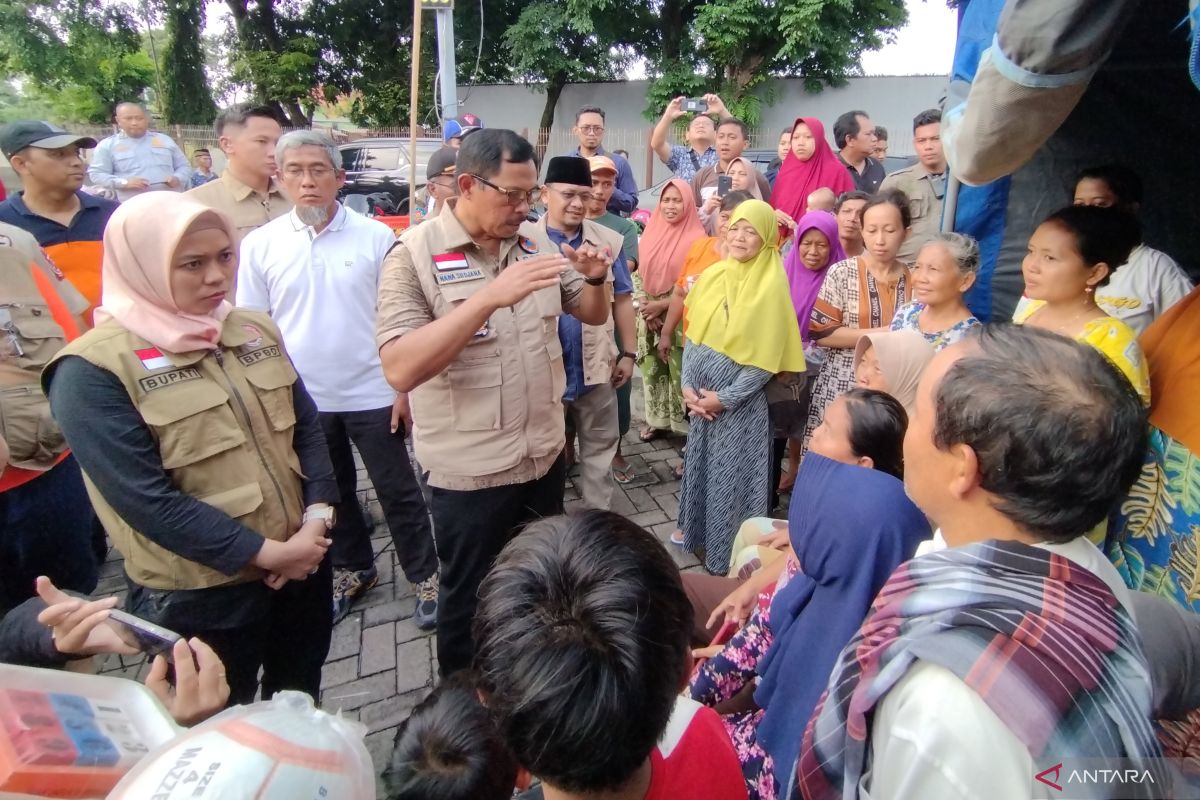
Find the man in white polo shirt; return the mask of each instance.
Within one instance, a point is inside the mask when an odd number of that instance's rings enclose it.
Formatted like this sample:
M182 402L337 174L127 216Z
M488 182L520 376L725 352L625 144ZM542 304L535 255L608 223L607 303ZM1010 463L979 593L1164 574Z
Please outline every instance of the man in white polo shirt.
M374 336L377 291L383 259L396 240L387 225L346 211L336 198L345 178L337 148L326 137L311 131L293 131L279 139L275 157L285 192L296 202L293 211L248 234L242 242L236 295L240 306L268 311L280 328L295 365L317 405L341 492L331 550L335 570L334 623L347 615L354 600L377 583L369 526L356 496L356 470L350 442L358 449L379 499L405 576L417 587L416 625L426 630L437 624L437 561L427 509L404 443L406 428L411 426L406 395L397 395L384 378Z

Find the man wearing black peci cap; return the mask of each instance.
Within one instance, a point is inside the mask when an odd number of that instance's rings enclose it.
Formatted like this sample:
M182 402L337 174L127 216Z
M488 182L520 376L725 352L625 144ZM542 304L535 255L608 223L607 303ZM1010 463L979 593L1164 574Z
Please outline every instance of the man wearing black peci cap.
M447 146L436 151L427 164L426 176L427 180L425 188L427 199L424 209L423 219L433 216L441 211L448 199L455 196L457 192L455 178L458 149Z
M96 147L94 138L73 134L48 122L27 120L15 122L0 129L0 149L21 178L23 190L0 204L0 220L24 229L31 233L50 258L93 307L100 303L103 230L118 204L81 191L87 169L80 150ZM84 312L85 321L91 325L92 317L90 308Z
M588 207L594 199L590 161L574 155L550 158L541 195L548 212L538 222L553 243L578 249L587 244L607 251L613 259L606 286L612 311L603 325L586 325L567 315L558 317L558 335L562 347L566 384L562 402L580 444L576 455L580 470L576 485L585 504L590 507L609 511L614 488L611 467L619 441L617 389L629 382L636 355L630 352L618 353L614 341L614 325L623 341L634 341L633 284L623 251L624 239L620 234L586 218ZM569 433L567 452L571 454L573 436Z

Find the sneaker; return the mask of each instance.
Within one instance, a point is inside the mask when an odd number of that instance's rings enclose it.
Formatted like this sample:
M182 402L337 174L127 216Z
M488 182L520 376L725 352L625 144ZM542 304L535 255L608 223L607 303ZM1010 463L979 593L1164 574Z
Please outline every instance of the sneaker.
M347 616L354 602L378 583L378 574L376 568L372 567L366 570L337 570L334 577L333 598L333 621L335 625Z
M439 575L435 573L427 579L416 585L416 604L414 618L416 626L422 630L430 630L436 627L438 604L439 582Z

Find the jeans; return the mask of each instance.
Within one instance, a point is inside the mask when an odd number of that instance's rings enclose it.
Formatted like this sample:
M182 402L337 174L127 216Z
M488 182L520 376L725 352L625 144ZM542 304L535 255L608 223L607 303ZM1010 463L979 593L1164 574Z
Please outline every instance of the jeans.
M337 508L336 523L331 533L331 553L335 569L368 570L374 561L371 539L371 529L357 496L357 473L351 448L351 440L358 450L378 498L394 543L399 563L409 583L418 584L437 572L437 559L428 511L421 487L413 471L406 446L403 427L394 434L390 432L391 406L385 408L351 412L322 412L318 414L326 439L341 498Z
M35 594L35 580L40 575L46 575L60 588L85 594L91 593L97 586L99 563L93 539L93 510L83 482L81 471L74 457L69 456L39 477L21 485L0 493L0 600L5 608L12 608Z
M437 650L440 674L445 677L471 666L474 653L472 626L477 605L479 587L494 561L506 544L528 523L537 519L563 513L563 496L565 488L565 460L561 455L546 475L534 481L513 485L467 491L454 491L434 487L432 509L438 536L441 577L437 630Z

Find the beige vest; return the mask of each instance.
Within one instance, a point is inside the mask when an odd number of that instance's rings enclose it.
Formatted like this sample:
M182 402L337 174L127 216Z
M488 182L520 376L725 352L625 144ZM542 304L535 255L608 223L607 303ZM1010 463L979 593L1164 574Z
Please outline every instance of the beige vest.
M409 394L414 421L414 448L418 461L431 472L471 478L491 475L515 468L527 460L555 455L565 446L564 419L561 399L566 385L556 319L563 313L561 289L553 287L536 291L511 308L499 308L444 371L423 383ZM532 223L522 223L516 242L502 244L499 262L474 245L452 212L448 209L405 232L399 239L409 253L434 319L443 317L498 276L500 268L536 254L556 251L542 229ZM467 260L468 269L451 269L434 261L434 255L460 254Z
M6 442L9 452L8 463L17 467L38 471L47 471L67 448L63 435L51 417L49 405L39 381L41 371L66 344L65 332L53 318L47 301L40 292L31 272L32 266L25 254L13 247L0 247L0 437Z
M163 352L110 319L64 348L56 358L77 355L117 376L157 442L164 469L178 490L214 507L266 538L284 542L299 528L303 512L300 462L291 443L296 420L292 394L297 375L281 344L281 335L267 315L235 308L224 321L219 350L178 354ZM126 572L139 585L161 590L198 589L262 579L262 570L248 566L233 577L186 559L158 545L132 528L111 507L84 471L85 484L97 514L125 561Z
M608 383L611 379L617 353L614 334L614 320L611 307L614 297L614 277L611 267L607 277L606 292L610 306L610 313L605 323L599 326L582 324L582 359L585 386L592 386ZM625 238L616 232L591 220L584 219L582 223L583 242L606 248L615 256L622 252ZM547 224L547 217L543 216L537 224L545 231Z

